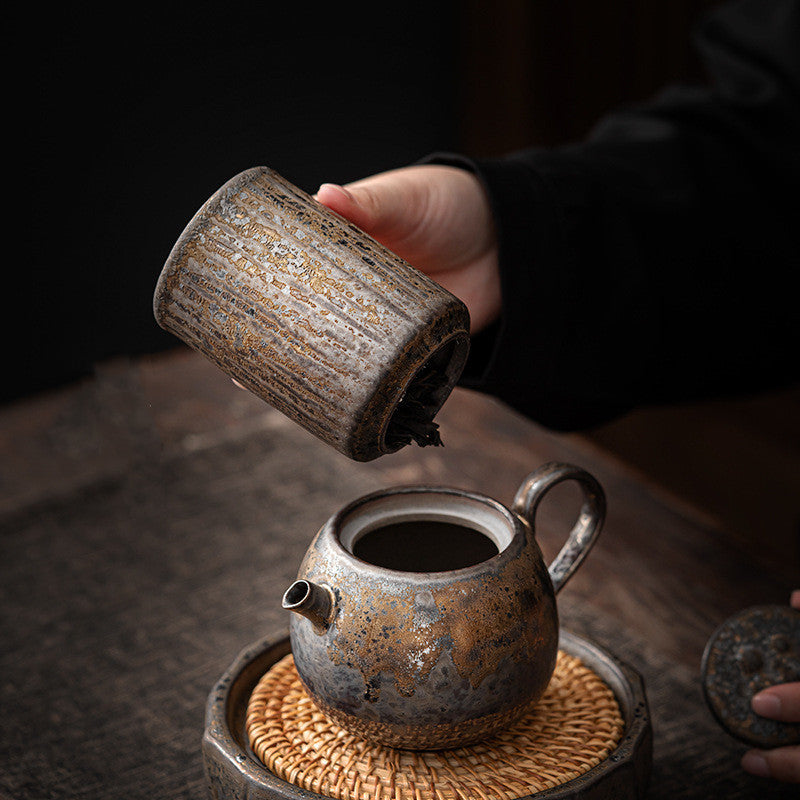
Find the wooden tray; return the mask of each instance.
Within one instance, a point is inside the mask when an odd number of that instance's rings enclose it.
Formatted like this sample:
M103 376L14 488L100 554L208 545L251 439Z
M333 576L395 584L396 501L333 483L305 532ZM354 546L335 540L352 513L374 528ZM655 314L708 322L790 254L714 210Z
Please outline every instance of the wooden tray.
M208 698L203 749L205 767L213 796L219 800L232 800L246 797L251 800L323 800L323 795L301 789L271 773L250 749L245 728L246 707L254 688L266 671L290 651L288 636L267 638L245 649L215 686ZM625 800L644 797L652 760L652 732L642 678L633 669L589 641L562 630L559 648L576 657L601 677L614 693L625 721L625 731L617 747L604 761L581 776L559 786L520 799L553 800L571 798L621 798Z

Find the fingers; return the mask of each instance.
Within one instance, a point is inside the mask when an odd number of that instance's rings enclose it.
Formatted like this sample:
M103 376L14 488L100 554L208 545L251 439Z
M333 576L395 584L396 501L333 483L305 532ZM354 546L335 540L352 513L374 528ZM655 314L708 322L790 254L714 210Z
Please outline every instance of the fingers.
M472 331L476 332L498 317L501 305L501 287L496 236L489 200L478 178L468 171L445 165L412 165L374 175L343 186L327 183L321 185L316 195L318 201L360 228L407 262L428 275L465 302L470 312Z
M781 781L791 783L800 783L800 746L790 746L767 751L755 750L748 751L742 758L741 765L746 772L761 777L769 777Z
M785 782L800 783L800 746L790 746L767 751L757 750L748 751L742 758L742 768L749 773L763 777L769 777ZM751 705L755 712L764 717L786 722L800 722L800 681L773 686L761 691L752 698ZM796 593L792 595L793 606Z
M773 686L763 690L755 695L752 699L751 704L753 711L761 716L776 720L787 722L800 722L800 681Z
M317 200L356 225L408 261L429 274L450 268L459 268L496 249L493 219L487 198L477 178L466 170L444 165L414 165L374 175L346 185L322 184L316 195Z
M796 590L792 592L790 599L790 605L794 608L800 610L800 590Z
M323 183L319 188L315 196L318 201L367 232L371 232L374 226L371 213L359 203L358 199L347 189L341 185L329 183Z
M412 179L414 174L401 170L397 170L379 174L345 186L327 183L321 185L316 196L320 202L376 238L394 240L404 238L414 231L425 215L429 188L427 183Z

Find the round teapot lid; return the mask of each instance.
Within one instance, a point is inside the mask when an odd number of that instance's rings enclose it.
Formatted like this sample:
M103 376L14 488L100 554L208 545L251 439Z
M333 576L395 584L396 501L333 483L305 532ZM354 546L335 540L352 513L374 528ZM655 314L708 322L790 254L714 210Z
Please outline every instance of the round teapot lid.
M702 676L704 693L709 707L720 725L732 735L752 746L769 748L800 743L800 723L787 723L769 719L756 714L751 707L752 697L763 689L782 683L800 681L800 612L788 606L767 605L748 608L726 620L709 639L702 660Z

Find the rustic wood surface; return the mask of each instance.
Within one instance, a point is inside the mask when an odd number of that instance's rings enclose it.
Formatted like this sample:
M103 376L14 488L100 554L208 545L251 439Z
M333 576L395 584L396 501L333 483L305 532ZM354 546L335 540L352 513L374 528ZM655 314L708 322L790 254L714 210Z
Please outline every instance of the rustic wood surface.
M477 490L509 503L525 474L549 460L569 461L590 470L605 488L610 512L598 545L559 597L562 626L598 643L639 670L645 679L654 728L654 765L648 798L771 798L796 796L796 789L744 775L737 766L744 748L717 727L703 701L699 673L701 653L712 631L731 614L756 603L786 603L796 577L744 550L710 519L652 484L580 436L552 434L487 397L457 389L438 416L445 448L408 448L368 464L353 463L229 381L203 357L182 349L156 358L105 364L93 379L0 410L0 540L2 544L0 654L3 724L0 728L0 793L12 798L207 798L200 748L205 700L213 684L243 647L288 625L279 603L314 532L342 504L373 489L422 481ZM547 560L556 553L578 507L577 489L563 484L546 497L536 520Z

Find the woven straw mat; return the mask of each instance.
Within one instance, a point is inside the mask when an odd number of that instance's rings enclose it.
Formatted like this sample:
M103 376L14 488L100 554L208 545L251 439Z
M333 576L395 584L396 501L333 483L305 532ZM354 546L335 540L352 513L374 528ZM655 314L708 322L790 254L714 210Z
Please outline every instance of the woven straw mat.
M543 697L530 712L508 730L475 745L449 750L416 752L373 745L334 725L317 709L300 682L290 653L272 666L260 680L249 701L246 726L252 750L270 771L295 786L338 800L511 800L566 783L601 763L614 748L623 734L624 722L612 690L577 658L560 651L554 675Z

